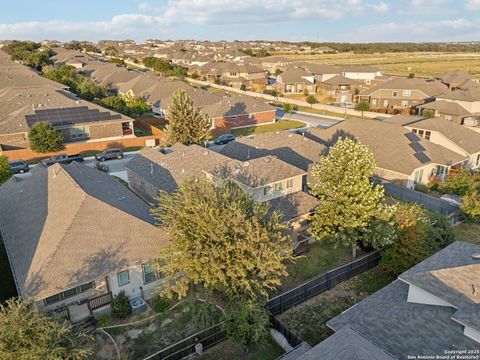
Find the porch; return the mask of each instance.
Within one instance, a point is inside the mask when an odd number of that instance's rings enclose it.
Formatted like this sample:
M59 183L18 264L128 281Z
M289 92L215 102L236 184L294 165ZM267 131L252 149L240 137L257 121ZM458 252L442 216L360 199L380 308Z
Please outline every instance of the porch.
M47 314L61 321L66 321L70 322L74 325L85 321L86 320L93 318L94 311L107 306L111 304L113 296L111 292L98 295L76 302L66 305L56 310Z

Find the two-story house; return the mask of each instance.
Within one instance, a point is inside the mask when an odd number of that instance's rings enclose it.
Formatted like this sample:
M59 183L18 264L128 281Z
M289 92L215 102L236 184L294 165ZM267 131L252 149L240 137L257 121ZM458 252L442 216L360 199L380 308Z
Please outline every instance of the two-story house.
M144 149L126 164L126 168L130 187L137 194L148 202L154 202L159 190L174 192L182 182L188 179L205 177L213 180L232 179L255 200L270 203L270 210L280 210L283 215L283 221L289 224L293 243L296 247L299 234L306 229L308 217L316 206L316 199L302 191L304 181L307 171L285 162L274 156L265 156L245 161L236 160L196 145L187 146L179 144L175 144L169 149L160 150L156 149Z
M207 81L219 83L234 87L239 89L243 85L248 88L252 88L256 86L261 86L266 85L267 80L264 69L252 65L242 64L241 65L229 62L211 62L197 68L196 72L203 76Z
M456 242L401 274L398 279L327 322L327 326L336 332L332 335L296 359L301 360L323 359L328 360L387 360L468 358L477 356L480 348L480 293L477 289L479 285L480 273L480 246L461 242Z
M383 82L369 89L362 90L358 96L358 101L364 101L369 103L371 108L378 111L392 110L411 109L411 108L432 100L437 96L443 93L448 88L439 81L429 81L417 78L395 78Z
M294 67L286 70L277 76L275 86L278 91L288 94L288 93L301 94L306 91L310 94L315 93L317 88L315 82L315 78L314 74L301 68Z
M161 282L160 275L154 265L157 252L169 243L166 234L155 225L147 204L109 175L92 168L74 163L66 165L56 164L48 168L40 165L32 169L30 177L20 180L12 178L0 187L0 236L5 246L19 296L32 301L44 312L57 312L74 322L83 320L106 308L114 296L123 290L130 299L138 298L149 299Z

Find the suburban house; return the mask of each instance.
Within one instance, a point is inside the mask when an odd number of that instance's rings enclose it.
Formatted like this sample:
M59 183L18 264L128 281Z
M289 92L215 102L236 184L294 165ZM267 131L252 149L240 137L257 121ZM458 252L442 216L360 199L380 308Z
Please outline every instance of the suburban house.
M156 226L149 213L149 206L129 190L106 173L75 163L67 165L55 164L49 168L39 165L31 170L32 176L20 180L13 177L0 187L0 222L0 232L5 246L19 296L34 301L43 312L58 312L74 322L91 317L93 312L99 311L110 303L111 298L123 290L130 299L139 298L147 299L153 296L154 290L161 282L160 275L154 265L156 251L168 244L167 236Z
M211 62L197 68L195 72L199 74L208 81L223 84L237 88L244 86L248 88L259 87L266 85L267 81L264 69L255 66L246 64L244 65L238 65L233 63L219 62Z
M353 137L370 148L374 155L377 167L377 176L412 189L418 182L424 184L435 178L442 180L452 168L457 168L467 165L469 161L469 156L457 152L428 140L397 123L376 120L356 119L347 119L326 129L312 128L304 135L327 146L331 145L340 137Z
M375 67L366 65L340 65L340 75L353 80L358 80L366 84L366 85L370 85L376 78L383 76L383 71Z
M273 156L289 164L308 172L311 165L318 161L322 155L325 149L323 145L304 136L297 134L278 131L260 134L254 136L240 137L224 146L220 153L226 156L242 161L248 161L266 156ZM305 174L302 185L303 191L308 192L307 181L307 177Z
M293 64L297 67L302 68L307 71L314 74L316 82L322 82L335 76L340 74L340 68L334 65L324 64L305 62L296 62Z
M373 110L382 111L386 111L390 110L395 111L406 109L410 110L412 108L430 101L447 90L447 87L439 81L429 81L417 78L396 78L382 82L369 89L365 89L360 92L358 96L358 102L364 101L368 102Z
M400 275L397 280L327 322L327 326L336 332L295 360L305 360L322 359L329 360L349 360L354 358L360 360L390 360L458 358L468 358L470 354L477 354L480 347L480 294L477 290L480 277L480 246L461 242L455 242Z
M458 88L462 88L464 83L468 82L472 80L472 76L466 73L461 70L456 70L452 71L446 72L438 76L437 79L439 80L447 86L450 90L454 90Z
M274 156L269 155L255 158L243 162L195 145L186 146L181 144L175 144L169 149L162 150L150 148L145 148L126 164L130 188L147 202L154 202L159 190L170 192L175 191L181 183L187 179L205 177L214 181L228 178L233 180L256 201L269 201L271 210L280 210L283 215L282 220L289 224L294 247L308 238L303 233L308 224L308 218L316 204L316 199L303 191L304 178L307 171L292 165Z
M301 94L306 91L310 94L316 94L316 89L315 78L314 74L305 70L301 68L294 67L286 70L277 76L275 86L277 90L283 93L294 93Z
M465 166L469 169L477 169L480 165L480 133L458 124L443 117L427 118L404 123L404 127L408 129L419 136L469 158L468 162Z
M285 70L292 62L291 60L285 57L277 56L272 57L262 58L251 57L244 59L244 63L246 63L258 66L265 70L275 74L276 69Z

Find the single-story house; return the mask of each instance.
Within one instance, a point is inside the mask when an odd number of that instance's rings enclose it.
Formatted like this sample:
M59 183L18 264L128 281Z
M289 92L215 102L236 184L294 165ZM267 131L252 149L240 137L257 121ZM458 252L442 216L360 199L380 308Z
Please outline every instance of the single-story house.
M56 164L49 168L39 165L31 170L32 176L21 180L12 178L0 187L0 231L8 256L18 293L21 298L34 301L43 312L62 312L74 322L90 317L95 309L109 305L112 297L123 290L129 298L141 297L147 300L161 283L160 275L154 265L156 251L168 244L167 236L162 230L155 226L147 204L109 175L92 168L74 163L66 165Z

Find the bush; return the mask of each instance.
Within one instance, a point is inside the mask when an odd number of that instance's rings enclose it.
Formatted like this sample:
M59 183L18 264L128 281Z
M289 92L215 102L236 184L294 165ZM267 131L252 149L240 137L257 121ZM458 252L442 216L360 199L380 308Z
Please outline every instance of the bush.
M96 325L99 327L105 327L111 324L111 316L107 314L100 314L96 319Z
M428 214L430 221L430 225L427 238L426 239L426 245L427 257L442 249L452 243L455 239L455 237L453 229L447 218L443 215L432 212Z
M422 184L416 184L414 188L417 191L425 193L428 193L428 187L426 185Z
M193 313L192 321L198 329L205 329L209 327L214 325L218 320L218 310L215 305L209 302L198 301L192 304L194 315Z
M269 321L267 310L263 306L263 305L253 300L246 300L237 298L230 302L230 303L226 310L224 323L222 323L222 328L232 341L248 349L257 344L261 343L266 337L268 333L267 328Z
M0 156L0 185L7 181L12 175L11 169L8 161L7 157L3 156Z
M171 307L172 304L171 303L168 299L163 298L159 296L157 296L152 300L154 311L157 313L161 313L167 310Z
M112 311L112 315L116 318L123 319L130 315L132 311L130 303L129 298L126 296L125 291L122 291L112 299L111 305Z
M461 196L465 195L470 191L476 190L477 186L480 181L478 174L470 174L466 169L460 169L457 173L453 173L446 177L446 178L441 186L441 188L444 192L456 194Z
M42 121L34 124L29 131L28 136L30 142L30 146L31 150L41 153L52 152L60 151L63 147L62 143L63 141L63 137L49 122Z

